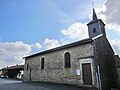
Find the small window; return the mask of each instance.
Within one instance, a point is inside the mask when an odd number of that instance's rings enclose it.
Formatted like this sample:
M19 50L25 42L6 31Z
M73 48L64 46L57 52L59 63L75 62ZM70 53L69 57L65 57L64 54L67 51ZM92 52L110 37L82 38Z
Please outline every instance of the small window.
M96 28L93 28L93 33L96 33Z
M45 59L43 57L41 60L41 69L44 69L44 63Z
M27 65L27 71L29 67L29 66L28 62Z
M65 68L70 68L71 64L70 66L70 53L68 52L66 52L64 56L64 62Z

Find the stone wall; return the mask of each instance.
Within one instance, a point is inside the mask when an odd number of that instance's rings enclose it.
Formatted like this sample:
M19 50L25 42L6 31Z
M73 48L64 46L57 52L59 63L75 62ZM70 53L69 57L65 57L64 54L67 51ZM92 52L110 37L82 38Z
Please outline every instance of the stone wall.
M115 59L117 71L118 75L118 80L119 86L120 88L120 59L119 55L115 55L114 57Z
M118 77L118 82L120 88L120 67L117 67Z
M37 56L31 57L32 58L27 58L25 61L24 77L24 81L29 81L29 80L33 81L50 82L63 83L70 84L79 85L83 84L81 82L81 75L77 75L76 73L76 69L80 69L80 58L85 58L93 56L93 47L91 43L87 43L89 44L79 45L81 46L76 46L69 48L64 49L57 51L52 52ZM64 56L65 52L69 52L71 56L70 55L71 61L71 68L64 68ZM40 61L42 57L46 58L45 59L45 68L41 70L40 64L42 63ZM29 64L29 68L27 71L26 67L28 63ZM31 70L31 79L29 78L30 76L30 68ZM95 75L94 76L95 78Z
M97 70L98 64L100 69L98 72L100 73L100 79L99 84L101 81L101 84L102 90L110 90L112 88L117 86L117 72L114 58L114 54L113 50L106 37L104 36L102 36L98 38L93 41L94 43L93 42L94 46L94 50L95 56L94 58L96 67L96 72L98 69Z

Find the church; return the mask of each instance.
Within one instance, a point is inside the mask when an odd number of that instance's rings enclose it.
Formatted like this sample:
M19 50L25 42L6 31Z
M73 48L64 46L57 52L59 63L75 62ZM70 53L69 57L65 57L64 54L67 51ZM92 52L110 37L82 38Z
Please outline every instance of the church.
M88 86L95 87L99 90L109 90L117 86L118 82L117 77L118 79L117 72L114 57L114 52L106 36L105 27L105 26L104 22L100 19L98 19L94 9L93 10L93 16L92 20L86 25L88 26L89 38L75 42L62 46L48 50L44 51L28 56L24 57L25 61L24 70L24 82L38 82L36 81L45 82L59 83L76 85L81 86Z

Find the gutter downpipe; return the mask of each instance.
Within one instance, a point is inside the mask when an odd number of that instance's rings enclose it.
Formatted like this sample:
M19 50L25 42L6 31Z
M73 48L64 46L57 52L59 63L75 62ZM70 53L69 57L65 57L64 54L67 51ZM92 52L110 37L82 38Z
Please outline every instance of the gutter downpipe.
M99 66L98 64L97 67L98 71L97 69L98 73L98 80L99 86L99 90L102 90L101 79Z

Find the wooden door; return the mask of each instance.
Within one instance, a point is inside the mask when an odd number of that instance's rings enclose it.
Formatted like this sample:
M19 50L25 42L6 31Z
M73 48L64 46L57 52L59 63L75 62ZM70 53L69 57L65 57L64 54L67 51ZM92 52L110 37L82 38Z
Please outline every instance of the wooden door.
M82 71L83 75L82 73L83 77L83 84L90 85L92 85L92 78L91 67L91 63L85 63L87 64L82 64Z

